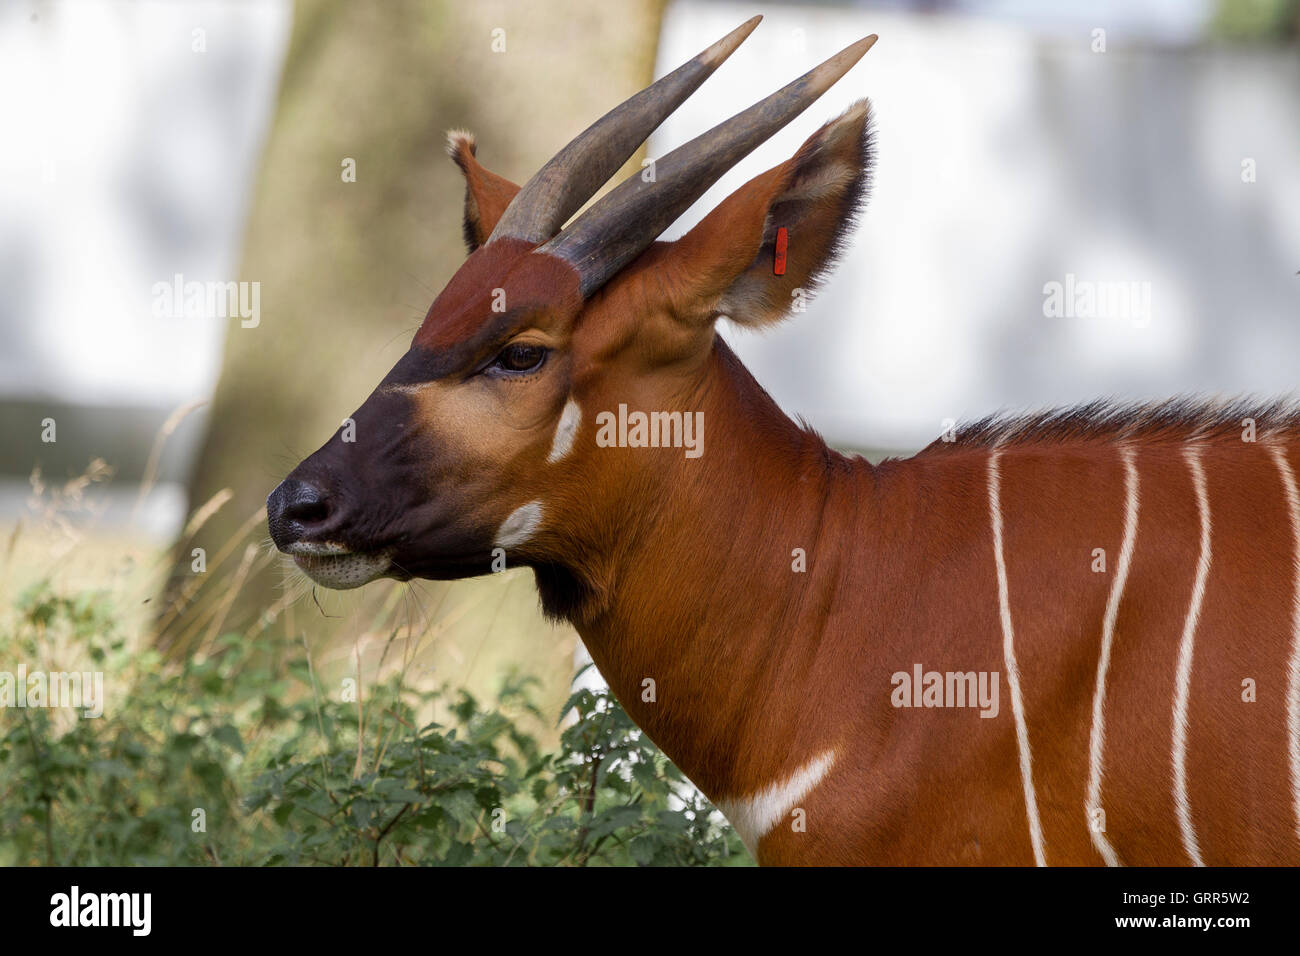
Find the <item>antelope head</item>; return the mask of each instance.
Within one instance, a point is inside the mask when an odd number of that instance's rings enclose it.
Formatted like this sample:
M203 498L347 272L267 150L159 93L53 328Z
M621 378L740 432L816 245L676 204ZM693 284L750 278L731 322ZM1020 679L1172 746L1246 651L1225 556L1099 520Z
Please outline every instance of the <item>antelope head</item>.
M267 499L271 538L316 582L334 588L352 588L379 577L449 579L485 574L507 562L534 568L546 612L572 618L609 583L597 556L617 550L620 535L654 519L655 491L671 469L695 466L678 450L646 455L597 445L597 416L620 407L690 412L713 385L719 341L713 323L720 316L756 326L784 316L796 290L811 288L830 263L865 196L869 164L868 103L864 99L817 131L792 158L743 185L679 241L657 242L658 235L732 166L810 105L856 63L877 38L864 38L764 100L654 162L651 174L635 174L564 226L663 120L733 52L759 22L757 16L606 115L564 148L521 188L478 165L474 138L458 131L449 136L449 152L466 178L464 232L470 255L430 308L409 349L340 431L292 471ZM780 275L772 267L779 233L789 246L788 265Z

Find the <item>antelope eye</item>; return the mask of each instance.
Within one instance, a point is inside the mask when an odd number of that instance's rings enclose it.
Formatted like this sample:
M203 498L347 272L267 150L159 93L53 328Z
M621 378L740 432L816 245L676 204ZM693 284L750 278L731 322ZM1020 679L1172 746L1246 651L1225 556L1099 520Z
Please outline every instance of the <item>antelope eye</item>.
M518 373L533 371L542 365L548 352L547 348L541 345L517 343L509 345L500 352L493 363L493 367L507 372Z

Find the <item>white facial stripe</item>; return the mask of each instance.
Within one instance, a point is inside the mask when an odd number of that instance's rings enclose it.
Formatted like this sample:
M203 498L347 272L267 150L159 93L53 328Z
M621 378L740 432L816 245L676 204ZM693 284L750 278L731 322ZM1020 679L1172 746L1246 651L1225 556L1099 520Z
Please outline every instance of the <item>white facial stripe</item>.
M565 405L554 436L552 447L548 456L548 462L554 462L560 460L571 450L582 416L581 407L571 399Z
M508 548L518 546L532 537L540 525L542 518L542 507L540 501L532 501L518 508L507 517L498 530L494 543L497 547Z
M412 394L417 393L433 385L433 381L422 382L407 384L396 384L383 386L379 391L385 394L393 393L400 394Z
M772 784L750 797L716 800L715 804L731 824L751 854L755 856L759 841L809 793L817 786L830 770L835 760L835 751L827 750L804 765L784 780Z

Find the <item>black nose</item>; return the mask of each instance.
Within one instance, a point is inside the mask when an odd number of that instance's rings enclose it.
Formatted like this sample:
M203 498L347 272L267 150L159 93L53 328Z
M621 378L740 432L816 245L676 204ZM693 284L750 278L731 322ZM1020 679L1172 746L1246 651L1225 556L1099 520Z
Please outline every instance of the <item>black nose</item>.
M329 496L317 487L297 479L290 478L284 481L268 496L267 503L268 524L271 536L276 546L282 550L305 537L323 531L331 515L331 505Z

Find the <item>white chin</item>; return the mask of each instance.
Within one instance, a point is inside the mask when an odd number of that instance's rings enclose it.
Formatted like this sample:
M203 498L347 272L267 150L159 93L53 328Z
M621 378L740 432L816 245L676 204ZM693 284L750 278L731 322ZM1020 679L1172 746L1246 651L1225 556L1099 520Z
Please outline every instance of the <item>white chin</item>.
M329 588L343 590L359 587L384 575L390 567L389 557L385 554L350 554L294 555L295 564L315 582Z

